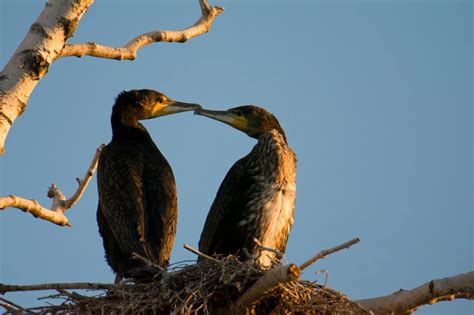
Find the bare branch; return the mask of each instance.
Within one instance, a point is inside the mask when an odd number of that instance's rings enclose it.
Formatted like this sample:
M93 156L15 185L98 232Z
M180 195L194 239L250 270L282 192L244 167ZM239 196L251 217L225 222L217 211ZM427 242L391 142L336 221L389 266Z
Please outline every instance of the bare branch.
M207 255L203 253L196 249L195 249L187 244L183 244L183 247L189 251L208 260L219 263L221 262L217 259Z
M53 211L49 209L43 207L39 204L37 200L30 200L19 197L12 195L0 198L0 210L3 210L8 207L13 207L32 214L34 217L42 219L53 223L62 226L67 226L71 227L68 221L68 218L64 215L62 211Z
M71 198L65 201L64 207L66 211L67 210L73 207L78 201L82 196L89 183L92 178L93 174L96 172L98 164L98 159L102 150L105 146L105 144L101 144L96 151L96 152L86 173L82 179L77 178L78 186L76 191Z
M376 314L409 314L415 311L419 307L423 305L436 303L442 301L447 301L460 298L474 300L474 271L441 279L433 280L411 290L401 290L390 295L375 298L356 301L365 308L372 311Z
M61 52L58 57L65 57L72 56L81 57L86 55L91 56L110 59L125 60L134 60L138 51L143 47L150 44L158 42L178 42L182 43L192 38L203 34L209 31L215 17L224 11L224 8L210 5L207 0L199 0L201 11L201 17L191 26L182 30L158 30L139 35L131 40L124 47L115 47L105 46L92 42L81 44L67 44Z
M82 196L92 177L97 168L98 160L100 153L104 146L103 143L96 151L91 163L83 179L78 180L79 185L76 191L68 201L64 195L54 183L48 188L48 197L53 199L51 209L45 208L39 204L37 200L29 200L14 195L10 195L5 197L0 197L0 210L10 207L13 207L32 214L34 216L61 226L71 226L64 212L74 206Z
M100 283L93 283L85 282L83 283L52 283L32 285L14 285L0 284L0 295L8 292L31 291L57 290L78 289L94 290L107 289L114 287L114 284Z
M317 260L322 259L333 253L349 247L360 242L360 238L356 238L347 242L332 248L328 249L322 251L299 266L299 268L301 271L305 269L317 261Z
M293 264L287 265L280 265L273 268L265 272L265 274L258 280L245 292L244 292L234 304L233 309L235 311L249 309L251 305L267 294L270 290L278 285L278 284L290 281L297 281L299 278L301 272L297 266Z
M224 10L223 8L209 5L207 0L200 0L201 16L196 23L186 29L174 31L155 31L140 35L128 42L124 47L118 48L103 46L93 43L70 45L66 44L68 40L74 33L83 15L95 0L49 0L45 8L31 26L23 41L0 73L0 155L4 154L4 147L7 136L11 127L15 121L25 110L30 96L37 84L48 71L51 64L60 57L73 56L80 57L86 55L105 58L118 59L135 59L137 51L142 47L155 42L184 42L209 31L214 18Z

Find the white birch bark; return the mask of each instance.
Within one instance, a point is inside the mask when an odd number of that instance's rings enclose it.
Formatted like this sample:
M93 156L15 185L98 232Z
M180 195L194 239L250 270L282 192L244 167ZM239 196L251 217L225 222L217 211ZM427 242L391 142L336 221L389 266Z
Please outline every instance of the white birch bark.
M67 40L71 37L83 15L94 1L90 0L49 0L44 9L30 28L24 39L0 74L0 154L4 154L4 147L7 135L13 123L23 112L27 105L29 97L41 78L47 73L49 67L61 52Z

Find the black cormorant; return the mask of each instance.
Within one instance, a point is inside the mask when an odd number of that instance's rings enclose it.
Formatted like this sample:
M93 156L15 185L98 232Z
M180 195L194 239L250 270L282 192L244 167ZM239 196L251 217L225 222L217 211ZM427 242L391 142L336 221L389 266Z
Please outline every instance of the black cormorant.
M226 111L198 110L194 113L223 122L244 132L249 136L258 139L257 143L249 154L236 162L231 168L225 177L218 191L207 217L199 243L199 251L209 255L222 254L227 255L231 254L236 255L242 260L246 259L244 248L253 256L257 256L257 261L261 267L270 267L276 254L269 251L262 251L260 256L255 239L259 241L262 246L272 248L284 254L288 238L293 222L294 206L296 191L296 158L294 152L289 148L285 134L276 117L262 108L256 106L248 105L230 109Z
M153 141L146 129L139 121L171 114L198 109L200 105L177 102L157 91L145 89L126 91L119 94L113 107L111 120L113 136L111 142L102 150L99 160L97 175L99 200L97 218L100 233L103 239L106 260L116 274L116 282L124 277L136 277L143 264L131 258L134 252L165 268L168 263L176 232L177 218L177 196L174 176L170 166Z

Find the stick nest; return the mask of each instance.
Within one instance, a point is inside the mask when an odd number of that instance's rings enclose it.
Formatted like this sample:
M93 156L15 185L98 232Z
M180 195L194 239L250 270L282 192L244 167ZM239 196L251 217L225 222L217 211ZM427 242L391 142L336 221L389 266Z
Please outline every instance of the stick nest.
M170 267L167 272L157 272L154 277L142 281L132 280L124 281L94 296L89 296L72 291L58 290L58 294L47 297L63 299L61 305L53 305L31 308L26 311L42 313L107 314L113 313L118 314L228 314L240 313L232 309L232 304L266 272L250 262L240 262L232 255L217 262L213 261L204 261L197 264L188 265L181 263ZM292 314L296 313L327 314L369 314L360 305L348 299L345 295L313 282L301 280L297 282L281 283L269 291L260 299L253 304L251 309L247 310L247 314Z

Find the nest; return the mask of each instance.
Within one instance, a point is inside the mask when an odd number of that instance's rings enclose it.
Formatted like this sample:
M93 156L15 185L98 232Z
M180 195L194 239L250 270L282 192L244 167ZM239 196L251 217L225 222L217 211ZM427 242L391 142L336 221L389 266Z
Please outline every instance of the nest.
M261 297L245 309L235 309L235 302L267 271L259 269L255 264L248 262L241 262L232 255L219 261L205 261L198 264L187 264L181 263L172 267L166 272L158 272L152 277L145 280L135 281L128 280L104 290L99 295L91 296L72 291L58 290L58 294L47 297L64 299L60 305L50 305L27 310L40 313L115 314L228 314L232 313L263 314L309 314L369 314L360 305L348 299L345 295L315 283L303 280L280 283L263 293Z

